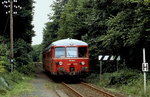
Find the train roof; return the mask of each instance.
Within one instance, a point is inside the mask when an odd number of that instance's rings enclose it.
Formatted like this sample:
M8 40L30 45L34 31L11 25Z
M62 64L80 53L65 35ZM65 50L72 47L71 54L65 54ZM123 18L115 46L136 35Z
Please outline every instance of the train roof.
M45 52L52 46L73 46L78 45L78 46L82 45L83 47L83 45L88 46L88 44L87 43L80 40L74 39L67 38L69 39L64 39L53 42L52 43L52 44L47 47L44 51Z
M75 39L71 39L67 38L69 39L64 39L56 41L52 43L52 46L70 46L79 45L77 46L82 45L89 45L87 43L80 40Z

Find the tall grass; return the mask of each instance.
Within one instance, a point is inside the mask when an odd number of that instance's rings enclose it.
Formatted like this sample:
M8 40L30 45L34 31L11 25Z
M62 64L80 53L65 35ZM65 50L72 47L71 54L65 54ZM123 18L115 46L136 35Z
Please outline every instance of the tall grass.
M23 93L29 93L33 91L33 87L29 82L28 84L28 80L32 79L28 77L24 77L24 81L22 81L15 85L15 86L11 91L7 91L5 94L1 95L0 96L1 97L1 96L4 97L17 97L15 96L21 97L19 96Z
M12 90L13 90L14 87L24 79L24 75L16 71L14 71L10 73L10 72L1 73L0 76L0 95L4 95L8 92Z
M147 91L145 95L144 92L144 88L143 73L142 75L141 71L128 69L126 68L127 69L123 69L118 72L108 73L104 73L101 78L101 80L99 74L92 74L87 78L89 82L90 82L96 85L96 86L103 87L115 92L121 92L125 94L130 95L130 97L150 97L150 78L148 74L146 75L148 76L147 79Z

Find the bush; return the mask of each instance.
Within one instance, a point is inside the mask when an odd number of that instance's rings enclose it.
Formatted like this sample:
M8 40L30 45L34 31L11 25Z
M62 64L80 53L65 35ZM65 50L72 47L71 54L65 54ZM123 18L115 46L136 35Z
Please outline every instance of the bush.
M9 90L13 89L13 88L15 85L16 84L23 80L23 77L24 75L16 71L10 73L9 72L1 74L0 81L0 94L4 94Z
M35 68L34 64L27 64L29 65L24 65L21 67L19 67L18 71L24 74L29 75L33 74L35 72Z
M8 84L3 77L0 77L0 94L2 94L6 93L7 89L9 88Z
M138 78L138 72L136 72L132 70L128 69L123 69L125 70L121 70L119 73L117 72L114 73L109 77L110 81L108 85L118 85L127 84L131 82L133 82L131 81Z
M4 72L5 70L5 65L4 67L5 61L1 61L0 59L0 73Z
M4 72L7 67L6 66L8 63L8 58L7 60L8 53L8 49L6 44L2 43L0 45L0 73ZM1 42L1 37L0 40Z
M121 92L127 94L132 95L134 95L129 97L150 97L150 91L149 92L148 90L150 90L150 85L149 86L150 81L148 77L149 76L147 73L147 91L147 95L144 94L143 87L143 73L142 75L141 71L134 70L126 68L123 69L118 72L108 73L104 73L101 78L102 78L100 81L100 77L99 74L93 74L88 77L89 78L88 81L96 85L97 86L103 87L115 92Z

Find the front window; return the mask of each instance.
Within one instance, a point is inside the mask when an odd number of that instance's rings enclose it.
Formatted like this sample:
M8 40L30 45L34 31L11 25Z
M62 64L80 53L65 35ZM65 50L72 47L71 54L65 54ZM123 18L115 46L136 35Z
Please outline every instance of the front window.
M78 57L77 51L77 47L67 47L66 50L67 57Z
M78 56L84 58L89 56L87 54L88 50L87 52L87 47L79 47L78 50L78 54L79 52Z
M65 57L65 48L63 47L58 47L56 48L55 49L55 58L60 58Z
M87 47L56 47L55 50L55 58L65 58L63 57L71 58L75 58L79 57L80 58L84 58L88 57L88 52Z

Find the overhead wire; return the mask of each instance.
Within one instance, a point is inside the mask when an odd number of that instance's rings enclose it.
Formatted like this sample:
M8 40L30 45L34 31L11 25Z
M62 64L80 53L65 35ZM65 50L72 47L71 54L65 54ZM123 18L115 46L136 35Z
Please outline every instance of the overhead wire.
M8 15L7 20L5 26L3 33L3 37L4 35L6 31L6 30L8 23L9 17Z

